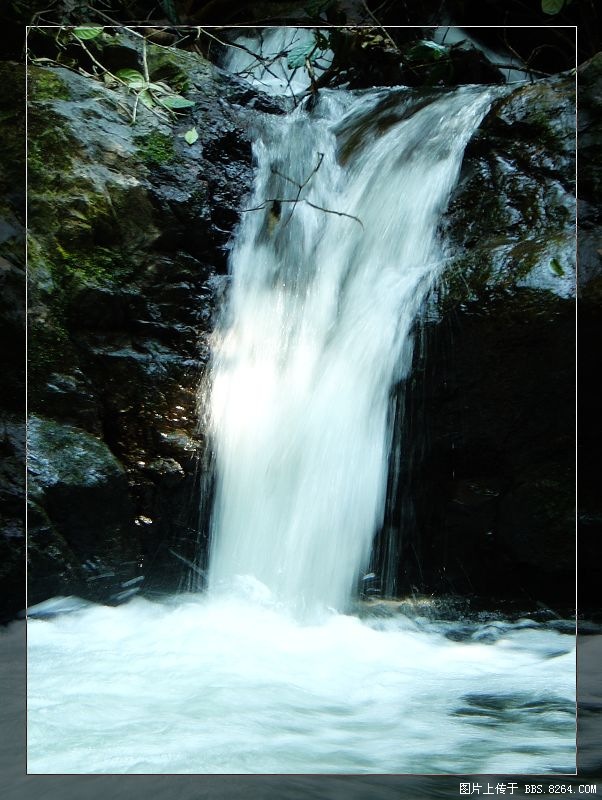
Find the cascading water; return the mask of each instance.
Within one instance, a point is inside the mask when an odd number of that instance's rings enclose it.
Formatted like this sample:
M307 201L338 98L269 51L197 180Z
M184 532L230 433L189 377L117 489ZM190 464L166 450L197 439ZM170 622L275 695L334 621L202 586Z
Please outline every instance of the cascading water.
M239 234L233 257L233 288L224 323L216 339L210 414L216 450L218 482L214 514L210 580L211 589L244 574L261 582L279 599L298 605L344 608L360 571L368 560L372 539L382 520L391 431L388 422L390 389L411 367L410 330L417 311L438 270L442 258L436 229L459 170L465 145L490 103L491 91L471 87L448 93L413 113L406 92L385 90L359 97L340 92L322 93L317 107L309 113L300 107L286 119L266 120L256 151L258 173L254 195Z
M232 288L214 343L214 358L205 404L215 448L217 473L208 591L152 602L139 598L117 608L71 602L71 612L28 621L28 768L31 773L545 773L574 771L574 642L569 621L541 624L531 619L505 620L499 616L441 619L434 604L414 608L381 602L344 613L382 519L390 437L390 392L411 365L411 325L444 257L436 229L460 166L464 147L486 111L495 90L467 87L416 101L406 89L321 93L315 107L256 122L257 180L232 253Z

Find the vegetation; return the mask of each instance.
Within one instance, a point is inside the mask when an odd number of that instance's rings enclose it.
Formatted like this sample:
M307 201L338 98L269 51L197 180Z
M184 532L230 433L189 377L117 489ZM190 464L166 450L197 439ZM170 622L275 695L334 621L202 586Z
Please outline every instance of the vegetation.
M600 49L602 25L597 0L541 0L528 4L518 0L494 0L485 4L478 0L455 0L442 4L437 0L383 0L301 0L284 3L279 0L262 0L253 6L239 0L118 0L109 4L104 0L74 3L69 0L36 0L26 3L21 0L8 0L5 11L0 13L6 54L14 59L22 56L22 38L15 34L15 27L26 25L42 26L46 25L77 26L80 31L79 41L86 46L93 44L101 26L144 25L155 43L186 49L198 48L205 53L215 42L208 33L222 37L225 25L313 25L322 29L329 26L374 26L382 36L384 48L397 47L426 38L423 33L433 26L447 24L451 18L455 24L471 23L473 35L494 49L513 52L534 69L550 73L574 66L574 34L567 26L581 24L579 39L579 60L587 59ZM305 60L305 52L290 57ZM310 56L310 61L318 55L317 51Z
M61 26L57 29L50 29L38 26L32 29L28 41L28 53L30 64L55 64L86 73L112 88L121 89L131 101L127 107L134 124L140 103L163 119L173 119L179 113L194 106L194 102L184 97L175 86L171 86L163 80L151 80L149 71L146 36L131 28L126 28L129 39L129 47L124 45L118 30L103 27ZM68 95L60 95L60 79L46 78L47 73L41 73L38 82L44 80L44 86L32 84L32 99L68 99ZM132 57L133 44L140 42L141 71L126 65L116 68L111 68L106 64L105 51L121 52L123 58Z

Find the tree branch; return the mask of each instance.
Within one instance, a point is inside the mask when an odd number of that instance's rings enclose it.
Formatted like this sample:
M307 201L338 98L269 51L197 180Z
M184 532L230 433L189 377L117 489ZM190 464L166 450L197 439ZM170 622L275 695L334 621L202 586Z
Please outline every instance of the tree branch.
M300 202L306 203L313 208L326 213L348 218L355 221L364 229L362 221L357 217L348 213L326 208L313 203L305 198L295 199L272 198L266 200L259 205L251 208L241 210L241 213L243 213L265 209L267 205L275 203L283 204L286 203L294 203L293 209ZM290 215L285 224L285 225L289 223Z

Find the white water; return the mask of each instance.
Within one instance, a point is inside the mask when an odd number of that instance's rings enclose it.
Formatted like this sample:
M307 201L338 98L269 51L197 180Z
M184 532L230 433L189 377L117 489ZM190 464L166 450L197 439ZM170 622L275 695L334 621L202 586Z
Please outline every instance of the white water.
M28 620L28 768L31 773L540 773L574 771L574 637L534 623L444 623L396 613L386 616L344 613L381 519L389 442L388 410L390 386L407 371L411 357L410 326L442 258L435 227L459 168L465 142L489 104L488 92L466 87L402 119L408 104L404 93L389 90L357 96L329 92L311 117L301 110L257 129L258 178L250 208L273 198L295 198L295 184L271 172L271 166L300 185L309 178L301 197L323 208L351 215L362 222L313 208L304 202L283 204L279 221L265 210L247 211L233 256L233 283L228 313L216 338L210 409L218 471L209 593L154 603L139 599L118 608L90 606L46 620Z
M358 97L340 92L325 93L313 113L298 109L285 119L267 120L255 147L258 166L255 193L239 233L232 258L233 284L225 324L216 336L210 414L216 453L217 481L210 573L210 588L225 588L240 575L249 575L265 584L280 600L306 610L317 607L344 608L369 557L373 537L382 522L391 433L389 417L391 389L410 367L412 354L410 331L420 305L443 261L436 228L457 177L466 142L492 100L490 91L471 87L446 94L413 114L409 112L407 92L385 90ZM300 197L312 203L282 203L279 220L270 219L270 199L294 199L307 180ZM354 136L362 143L353 150Z
M464 626L465 642L445 637L462 626L400 616L363 618L332 613L312 625L302 625L270 604L241 593L237 599L182 598L160 605L139 599L119 608L92 607L48 621L28 620L28 771L34 773L486 773L574 771L574 637L531 623Z

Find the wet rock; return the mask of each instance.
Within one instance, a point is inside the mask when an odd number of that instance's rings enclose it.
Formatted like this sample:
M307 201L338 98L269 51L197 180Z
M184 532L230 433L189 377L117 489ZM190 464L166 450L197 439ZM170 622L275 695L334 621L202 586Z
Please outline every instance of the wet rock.
M25 428L24 421L17 416L3 414L0 418L0 622L5 621L24 607L25 563Z
M390 524L401 529L399 588L423 591L448 591L490 599L518 599L531 606L536 600L565 604L569 612L574 599L574 427L575 312L574 89L572 78L557 78L519 87L496 101L467 148L461 174L444 221L451 256L419 326L413 373L403 388L405 406L399 428L402 473Z
M140 579L141 546L135 535L134 511L125 470L101 439L73 426L32 415L28 424L29 466L29 492L28 591L31 604L69 592L99 602L122 602L123 583Z
M9 409L14 413L22 407L25 393L25 378L23 358L25 347L25 317L24 313L25 297L25 271L21 266L11 263L0 256L0 338L4 342L3 363L2 404L5 409Z
M575 124L574 83L568 79L553 79L520 87L494 102L480 129L467 148L459 183L451 199L446 221L446 231L455 254L444 271L442 284L453 305L459 296L466 297L466 285L469 289L468 299L477 299L485 292L526 287L553 293L566 298L574 297L575 277Z
M51 521L74 552L86 558L90 551L114 556L122 553L124 546L124 534L133 521L133 517L124 469L102 440L77 428L31 415L28 424L28 446L29 450L30 498L43 508Z
M197 437L196 388L208 359L208 338L227 265L230 238L252 178L250 126L254 104L280 114L280 103L262 97L197 55L147 44L149 76L191 99L195 105L176 117L158 117L141 104L132 125L133 96L116 85L107 85L63 68L31 65L30 122L30 409L37 417L85 443L90 460L100 456L91 443L101 443L117 471L102 484L118 486L110 526L96 501L104 492L63 478L31 499L39 505L36 563L31 586L43 600L44 592L63 592L70 579L89 596L93 586L106 599L117 591L109 579L95 579L83 563L98 561L118 574L119 558L131 572L141 560L160 575L165 560L168 585L176 589L187 567L167 552L174 543L185 559L194 559L195 530L199 523L195 500L197 455L204 442ZM93 42L95 56L115 68L142 69L141 41L121 33ZM88 491L99 527L114 529L108 538L86 517L78 534L69 496L77 509ZM194 125L199 140L190 147L183 134ZM13 236L11 217L3 217L1 208L5 238Z
M580 608L585 614L599 605L599 549L602 538L602 500L599 487L599 458L602 447L602 434L599 422L598 384L599 362L599 333L602 323L602 212L600 203L602 184L602 125L600 113L602 84L602 55L598 54L580 67L578 78L578 130L579 232L578 237L579 295L578 330L579 352L579 445L578 456L579 478L579 600Z
M178 485L185 477L185 473L181 465L172 458L158 458L143 466L143 471L156 481L161 481L170 487Z

